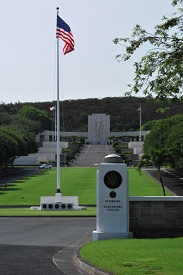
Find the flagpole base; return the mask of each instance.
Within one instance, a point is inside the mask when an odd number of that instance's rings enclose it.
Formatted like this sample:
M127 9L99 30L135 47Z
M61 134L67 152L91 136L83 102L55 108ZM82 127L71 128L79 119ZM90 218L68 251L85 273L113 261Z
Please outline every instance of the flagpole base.
M55 202L61 202L62 200L62 194L57 192L55 194Z

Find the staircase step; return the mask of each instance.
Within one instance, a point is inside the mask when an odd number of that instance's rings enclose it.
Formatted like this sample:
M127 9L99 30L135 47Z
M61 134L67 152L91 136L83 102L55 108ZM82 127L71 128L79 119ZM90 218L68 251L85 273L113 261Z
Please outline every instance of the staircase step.
M93 167L97 166L101 163L104 162L104 157L110 154L114 153L113 146L111 145L84 145L84 146L81 152L77 158L73 161L72 166L80 166L89 167L93 166Z

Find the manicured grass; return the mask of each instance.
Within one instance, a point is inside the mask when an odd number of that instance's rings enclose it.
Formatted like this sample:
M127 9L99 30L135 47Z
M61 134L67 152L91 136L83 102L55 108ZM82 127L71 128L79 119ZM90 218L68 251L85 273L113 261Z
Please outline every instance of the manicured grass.
M87 168L65 168L61 169L61 173L62 175L61 180L63 180L61 188L64 196L78 196L79 198L79 203L82 205L89 204L96 204L96 172L99 168L89 168L85 167Z
M46 216L59 217L57 216L63 217L65 216L70 217L74 216L75 217L84 216L88 216L92 217L93 215L95 218L96 214L96 208L94 207L87 207L87 209L85 210L76 210L78 211L73 210L65 211L67 210L61 211L44 211L34 210L30 210L30 207L25 208L27 207L20 208L16 207L18 208L0 208L0 216L6 217L9 216L25 217L38 216Z
M40 206L40 196L54 196L55 194L57 182L56 181L56 168L50 170L41 172L39 170L38 173L20 180L7 184L7 186L0 186L0 206ZM95 206L96 202L96 172L99 168L61 168L61 189L63 196L79 196L79 205ZM129 169L129 190L130 196L162 196L162 190L160 185L143 171L141 175L133 168ZM27 216L46 215L44 211L39 211L39 214L35 213L38 211L32 211L27 208L25 210L6 208L8 209L0 208L0 215L7 216L13 215L18 216L18 213L23 216L23 212ZM79 212L85 215L94 215L96 209L94 208L92 212L86 210ZM52 215L64 215L68 213L64 211L59 214L57 211L51 211ZM72 211L69 211L68 215L73 215ZM73 211L77 216L79 211ZM168 191L166 195L172 195Z
M162 188L160 184L151 177L145 172L142 170L140 175L137 170L133 168L130 168L128 169L129 173L129 195L132 196L163 196ZM172 196L172 194L168 191L166 189L166 196Z
M143 275L147 274L160 275L178 275L182 274L183 266L182 256L183 252L183 238L177 238L171 239L165 238L163 239L131 239L109 240L94 242L90 242L83 246L80 251L81 257L91 264L98 267L103 270L107 271L115 275L122 275L120 274L129 275Z
M8 184L6 188L3 186L0 187L0 205L40 205L40 196L55 196L57 182L56 181L56 168L49 170L41 172L40 171L36 174L27 178L15 181L15 182ZM61 189L63 196L79 196L79 202L81 205L86 204L96 204L96 168L61 168Z

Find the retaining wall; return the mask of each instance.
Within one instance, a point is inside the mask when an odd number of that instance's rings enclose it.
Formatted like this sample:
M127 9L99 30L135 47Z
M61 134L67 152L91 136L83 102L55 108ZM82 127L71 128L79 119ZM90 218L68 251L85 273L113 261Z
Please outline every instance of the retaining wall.
M169 197L129 197L129 222L130 232L134 232L133 233L134 238L150 238L179 237L183 237L183 196Z

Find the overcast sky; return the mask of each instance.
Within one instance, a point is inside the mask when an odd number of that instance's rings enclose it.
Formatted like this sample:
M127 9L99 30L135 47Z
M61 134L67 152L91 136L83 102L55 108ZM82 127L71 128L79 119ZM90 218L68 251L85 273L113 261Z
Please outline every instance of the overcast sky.
M0 0L0 7L0 102L6 103L25 102L39 102L52 101L56 100L56 40L55 36L56 24L56 6L60 8L59 15L71 28L75 41L75 50L63 56L61 52L60 63L60 100L73 99L98 98L111 97L122 97L129 90L127 84L131 83L134 77L134 73L133 63L146 53L146 49L141 49L129 62L117 62L114 57L120 53L124 53L124 49L121 45L116 45L111 41L117 37L130 37L133 29L137 23L149 31L152 31L154 26L161 22L162 15L167 15L178 10L171 6L171 0L98 0L33 0L29 1L21 0ZM60 39L61 51L64 44Z

